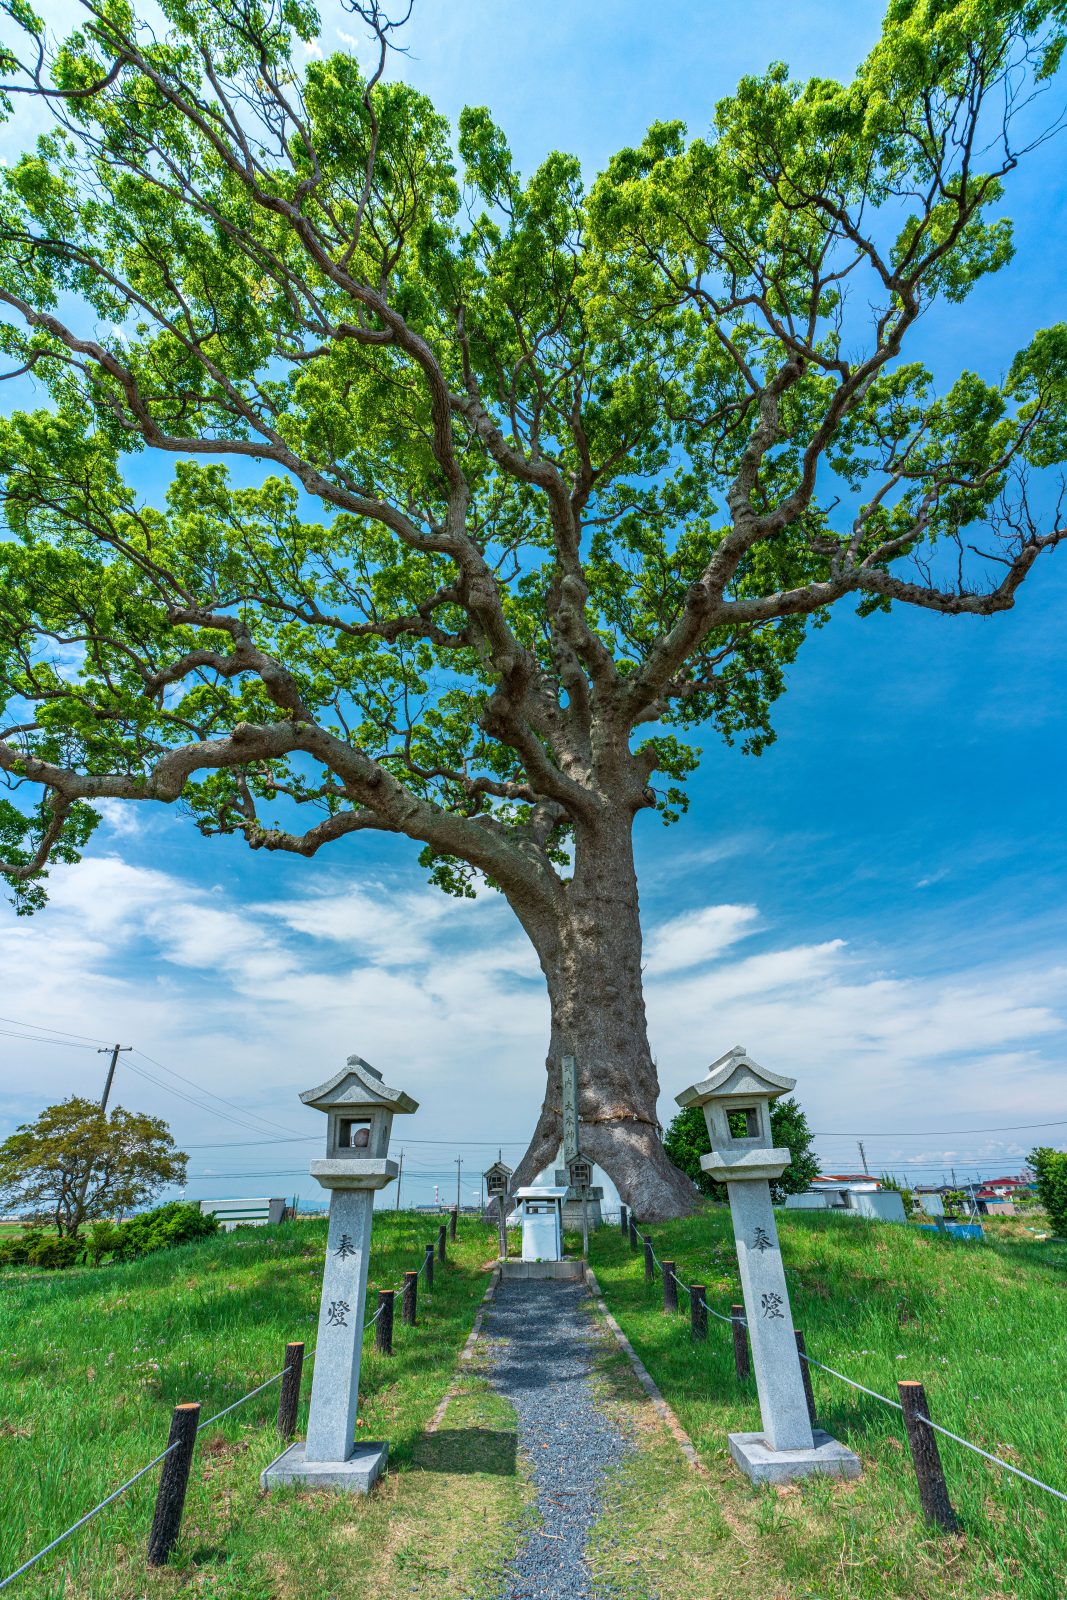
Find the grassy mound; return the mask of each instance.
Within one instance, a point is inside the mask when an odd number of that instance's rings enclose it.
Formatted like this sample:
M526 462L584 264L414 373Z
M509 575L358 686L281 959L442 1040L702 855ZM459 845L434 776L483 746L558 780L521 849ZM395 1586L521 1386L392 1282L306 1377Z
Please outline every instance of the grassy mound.
M143 1561L158 1475L152 1473L11 1588L27 1600L124 1600L183 1591L254 1600L292 1596L394 1593L402 1575L406 1592L443 1595L476 1593L483 1541L502 1520L490 1545L508 1551L499 1479L487 1465L492 1497L480 1493L480 1460L452 1462L453 1478L435 1457L428 1468L419 1436L445 1391L487 1282L484 1266L494 1253L495 1232L464 1218L446 1269L438 1265L432 1298L420 1279L419 1327L407 1330L397 1315L393 1358L379 1356L366 1335L361 1384L361 1434L390 1441L392 1475L373 1498L354 1507L346 1496L261 1495L257 1474L280 1448L274 1429L278 1390L272 1387L200 1434L179 1550L171 1566L151 1573ZM206 1419L282 1368L287 1340L314 1342L325 1240L324 1221L236 1231L119 1266L52 1274L7 1270L0 1279L0 1334L6 1359L0 1366L0 1578L58 1534L165 1446L172 1405L196 1398ZM368 1303L421 1262L426 1242L436 1238L437 1220L384 1211L376 1217ZM497 1418L480 1416L492 1397L464 1396L471 1439ZM306 1367L300 1431L305 1427L311 1372Z
M982 1600L1002 1595L1021 1600L1052 1600L1067 1593L1067 1506L944 1439L940 1441L949 1489L966 1531L960 1539L934 1538L923 1525L899 1413L816 1370L813 1375L819 1422L861 1454L864 1477L851 1486L820 1482L756 1492L727 1461L726 1434L760 1426L754 1381L737 1382L730 1328L710 1317L706 1346L689 1341L687 1297L680 1293L681 1316L663 1313L661 1279L646 1287L641 1256L632 1254L615 1229L596 1233L591 1254L606 1300L718 1481L717 1498L733 1519L734 1538L723 1554L753 1573L753 1594L872 1600ZM909 1228L814 1213L778 1213L795 1321L814 1357L893 1399L899 1378L922 1380L936 1421L1060 1489L1067 1490L1067 1435L1062 1398L1067 1382L1067 1245L1014 1239L972 1245ZM711 1206L697 1218L648 1228L659 1259L672 1258L683 1281L706 1283L708 1304L725 1313L741 1298L729 1212ZM659 1594L683 1597L715 1593L708 1569L664 1583L661 1571L604 1572L629 1596L654 1580ZM646 1456L634 1463L619 1508L650 1536L657 1528Z

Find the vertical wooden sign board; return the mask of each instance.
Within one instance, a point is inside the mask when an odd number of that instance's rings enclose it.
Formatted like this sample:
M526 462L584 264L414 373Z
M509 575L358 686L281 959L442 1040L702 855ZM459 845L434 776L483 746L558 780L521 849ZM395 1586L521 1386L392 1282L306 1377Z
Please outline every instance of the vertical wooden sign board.
M564 1055L562 1061L563 1160L565 1166L577 1156L579 1147L578 1140L578 1107L576 1058L572 1055Z

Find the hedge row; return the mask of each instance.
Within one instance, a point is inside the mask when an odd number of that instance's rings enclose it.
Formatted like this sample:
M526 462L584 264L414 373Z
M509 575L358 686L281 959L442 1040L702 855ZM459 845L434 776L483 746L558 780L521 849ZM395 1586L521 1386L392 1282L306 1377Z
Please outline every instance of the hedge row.
M198 1206L189 1203L171 1202L117 1224L104 1220L94 1223L85 1237L63 1237L32 1227L0 1243L0 1265L29 1265L51 1271L85 1263L99 1265L106 1257L116 1261L132 1260L154 1251L214 1234L219 1226L216 1217L202 1214Z

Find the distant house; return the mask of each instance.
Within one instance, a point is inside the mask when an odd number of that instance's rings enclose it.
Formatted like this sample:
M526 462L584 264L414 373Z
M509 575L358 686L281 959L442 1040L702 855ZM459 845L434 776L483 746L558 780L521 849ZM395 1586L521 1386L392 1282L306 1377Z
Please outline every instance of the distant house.
M1014 1189L1006 1192L1003 1187L984 1186L974 1191L974 1199L982 1215L998 1215L1011 1216L1015 1214L1016 1207L1012 1196L1018 1191Z
M1021 1193L1028 1192L1034 1187L1026 1178L1010 1176L986 1180L982 1187L983 1192L988 1192L1000 1199L1013 1199Z

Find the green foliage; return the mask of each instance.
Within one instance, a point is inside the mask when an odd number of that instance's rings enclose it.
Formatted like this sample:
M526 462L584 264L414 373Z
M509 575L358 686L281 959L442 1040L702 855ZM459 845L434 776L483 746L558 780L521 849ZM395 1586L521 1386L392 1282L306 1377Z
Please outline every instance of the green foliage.
M195 1203L171 1202L129 1218L111 1230L104 1247L116 1260L129 1261L154 1251L212 1236L220 1230L217 1218L203 1213ZM96 1228L91 1241L93 1250L97 1248Z
M771 1184L773 1200L779 1205L788 1194L805 1192L820 1172L819 1162L812 1145L813 1138L805 1114L793 1096L779 1098L771 1104L770 1115L772 1137L776 1147L789 1148L792 1159L780 1178ZM681 1109L671 1121L664 1138L664 1148L671 1161L693 1181L703 1193L719 1200L726 1199L725 1187L709 1178L700 1165L700 1156L710 1153L711 1145L703 1109L692 1106Z
M1037 1147L1030 1154L1028 1161L1036 1176L1038 1198L1057 1234L1067 1236L1067 1152L1045 1147Z
M952 613L1006 608L1037 554L1062 536L1026 525L1016 478L1067 457L1067 365L1062 327L1037 332L999 385L965 371L939 395L929 372L901 355L915 320L1010 262L1004 188L1020 158L1011 122L1061 63L1065 24L1060 0L892 0L881 37L851 82L795 81L777 64L718 104L708 137L658 123L586 190L576 158L556 151L525 176L487 109L467 107L454 134L424 94L397 80L368 81L352 53L307 59L318 21L311 6L168 0L165 35L108 2L52 52L25 0L2 1L45 81L6 55L7 70L39 101L45 133L0 173L0 346L12 371L30 370L47 403L0 420L0 489L10 537L0 543L0 768L14 795L0 805L0 864L25 911L40 905L47 862L78 857L101 799L181 801L202 831L305 854L367 827L410 836L439 886L466 895L476 882L552 897L604 805L619 830L648 807L670 823L683 813L698 727L757 755L774 739L771 711L806 635L842 600L869 611L905 601ZM169 484L147 498L131 458L148 448L176 463Z
M25 1265L29 1263L32 1251L48 1237L40 1228L27 1227L0 1240L0 1265Z
M95 1102L73 1096L42 1111L32 1123L21 1126L0 1145L0 1202L50 1221L59 1236L77 1236L84 1223L145 1204L167 1183L184 1182L187 1157L177 1150L164 1120L116 1106L109 1114L102 1113Z
M106 1217L93 1221L86 1238L46 1234L38 1229L28 1229L10 1239L0 1242L0 1264L26 1264L49 1269L70 1266L87 1258L96 1267L107 1257L117 1262L129 1262L155 1251L213 1236L220 1228L216 1217L202 1214L198 1205L182 1202L170 1202L117 1223Z
M78 1264L85 1256L85 1245L80 1239L44 1233L41 1229L29 1228L10 1238L0 1240L0 1265L28 1265L47 1270L55 1270Z
M67 1236L48 1236L38 1241L30 1251L28 1257L29 1264L43 1270L56 1270L72 1266L80 1262L84 1257L85 1247L79 1239Z

